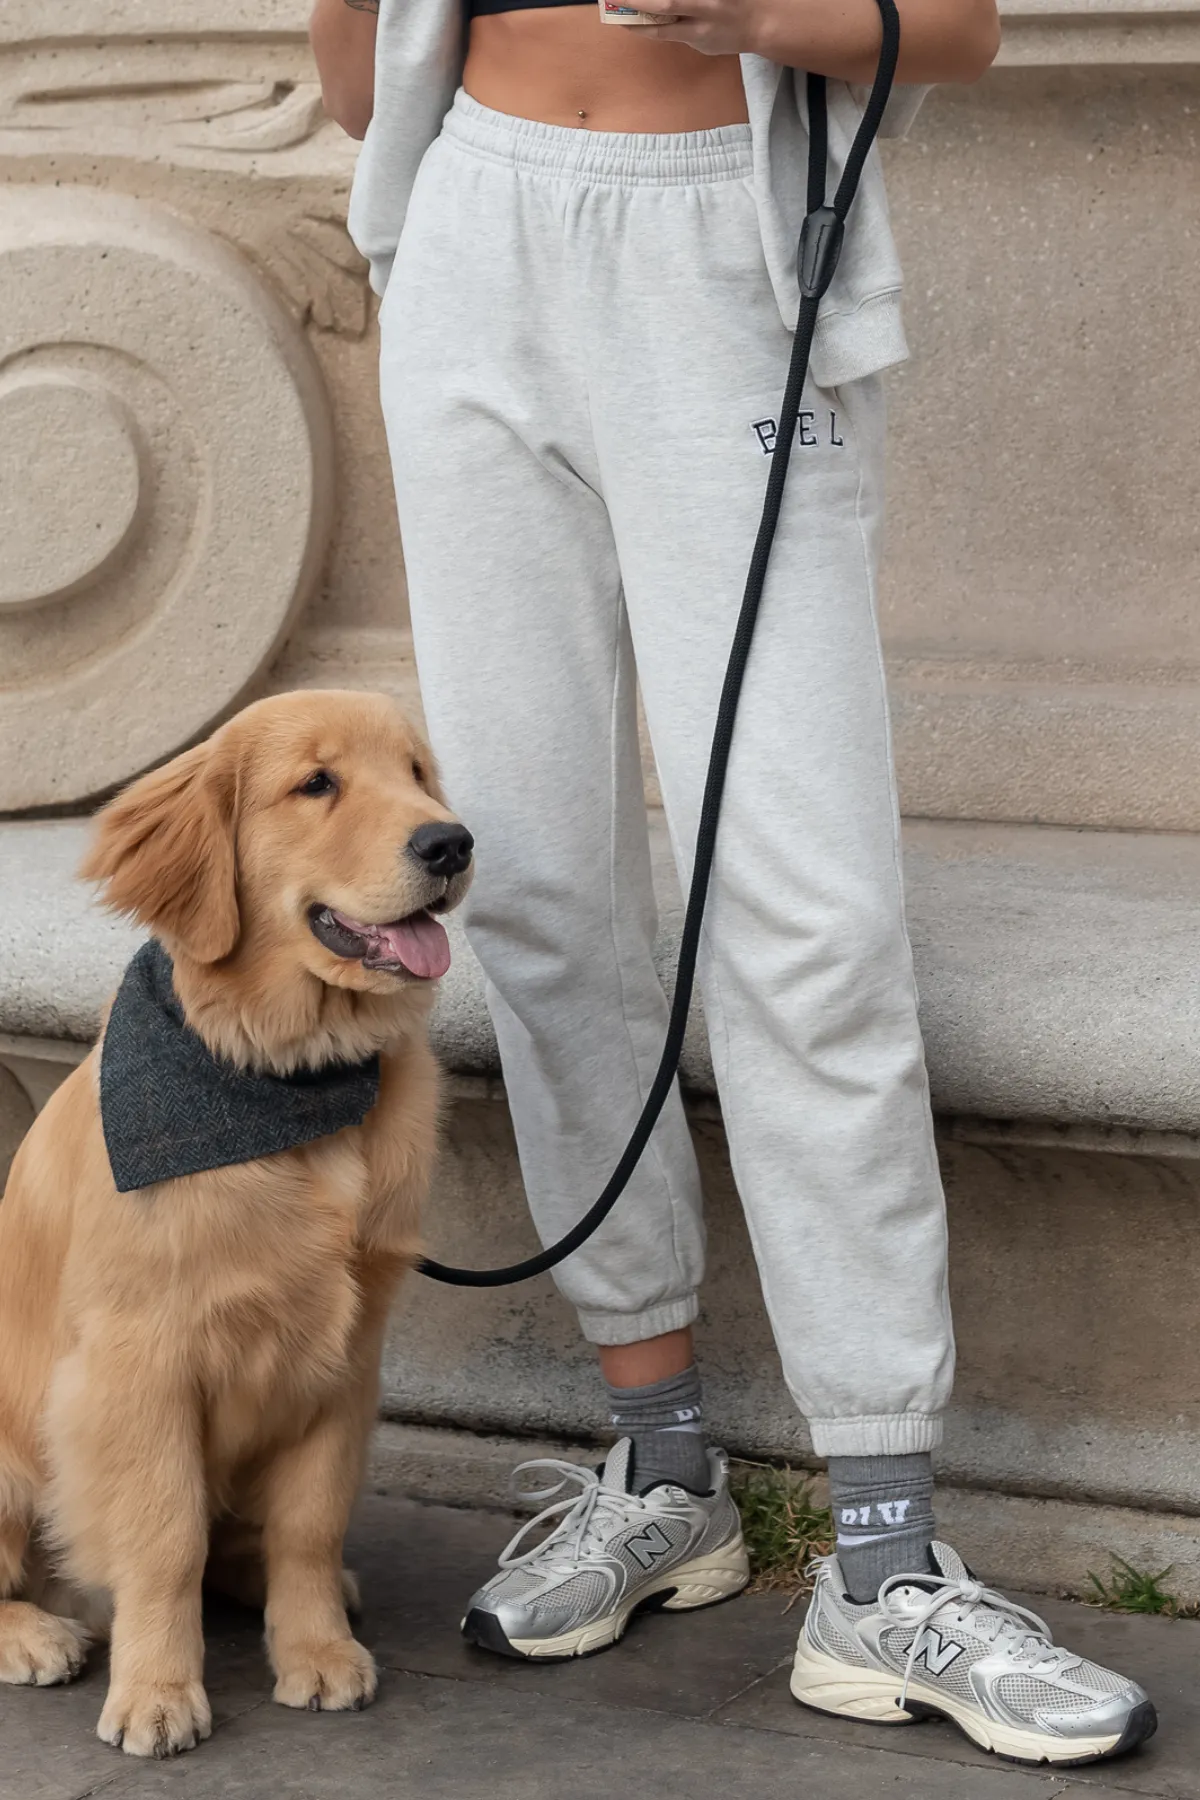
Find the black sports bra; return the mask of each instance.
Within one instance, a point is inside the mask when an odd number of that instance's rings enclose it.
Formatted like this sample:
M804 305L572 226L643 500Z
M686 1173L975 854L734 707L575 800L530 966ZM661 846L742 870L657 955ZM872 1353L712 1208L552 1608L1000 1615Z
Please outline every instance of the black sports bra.
M512 11L566 5L595 5L597 0L466 0L466 9L468 18L477 16L498 14Z

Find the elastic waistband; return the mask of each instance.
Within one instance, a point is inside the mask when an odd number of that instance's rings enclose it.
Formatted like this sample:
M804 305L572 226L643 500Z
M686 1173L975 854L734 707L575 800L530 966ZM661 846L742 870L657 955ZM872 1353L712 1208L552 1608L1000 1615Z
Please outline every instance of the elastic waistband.
M632 186L704 185L748 177L752 170L751 126L736 124L704 131L672 134L606 133L557 126L518 118L484 107L459 90L443 124L442 136L483 158L591 185Z

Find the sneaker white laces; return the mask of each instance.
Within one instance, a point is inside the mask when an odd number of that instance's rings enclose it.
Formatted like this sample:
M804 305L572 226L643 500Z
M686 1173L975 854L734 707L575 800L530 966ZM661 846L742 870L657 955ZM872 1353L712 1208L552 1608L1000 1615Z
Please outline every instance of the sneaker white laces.
M982 1639L999 1645L1012 1664L1051 1676L1081 1666L1082 1658L1054 1645L1049 1628L1037 1614L975 1581L922 1575L918 1578L904 1574L891 1577L879 1588L878 1604L886 1616L898 1624L916 1626L907 1655L899 1705L903 1711L924 1631L938 1615L946 1615L946 1623L960 1623ZM911 1597L915 1591L930 1591L927 1603L914 1613ZM901 1590L907 1597L903 1608L894 1603Z
M640 1497L603 1488L598 1475L587 1467L546 1457L529 1461L515 1468L510 1481L516 1495L527 1502L552 1501L542 1511L522 1525L499 1556L499 1565L506 1570L540 1561L550 1568L560 1564L564 1573L595 1543L602 1542L601 1533L609 1523L618 1522L630 1512L648 1510ZM552 1486L528 1489L518 1484L518 1477L533 1470L549 1470L560 1477ZM531 1533L557 1519L558 1523L549 1536L525 1550L519 1549ZM572 1484L582 1490L576 1494L566 1493L562 1499L554 1499Z

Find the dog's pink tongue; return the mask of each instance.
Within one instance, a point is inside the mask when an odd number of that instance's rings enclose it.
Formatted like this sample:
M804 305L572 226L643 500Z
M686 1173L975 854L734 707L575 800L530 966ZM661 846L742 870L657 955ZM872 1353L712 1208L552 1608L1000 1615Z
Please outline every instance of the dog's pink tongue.
M379 940L387 947L388 952L412 974L434 980L444 975L450 967L451 951L447 933L438 920L426 913L419 913L395 923L383 925L377 928Z

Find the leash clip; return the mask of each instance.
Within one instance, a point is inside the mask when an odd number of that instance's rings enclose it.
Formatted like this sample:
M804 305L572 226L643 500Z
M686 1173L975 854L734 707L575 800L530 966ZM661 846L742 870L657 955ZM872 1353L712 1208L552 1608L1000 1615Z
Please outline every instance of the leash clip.
M820 299L829 287L838 263L844 237L844 224L830 204L823 204L808 214L803 221L797 256L797 265L801 296L805 299Z

